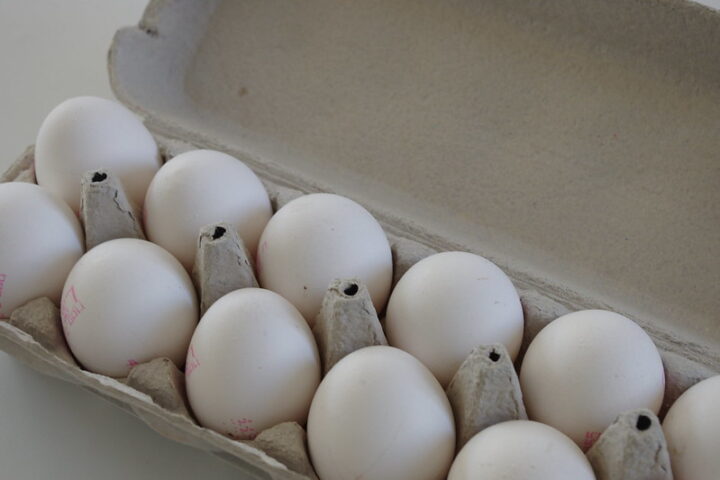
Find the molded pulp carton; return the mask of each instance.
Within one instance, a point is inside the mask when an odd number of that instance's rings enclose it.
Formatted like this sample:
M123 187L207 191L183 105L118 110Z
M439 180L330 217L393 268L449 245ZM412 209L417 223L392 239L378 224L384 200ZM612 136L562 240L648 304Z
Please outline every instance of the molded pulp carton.
M507 271L522 294L527 324L525 345L545 323L570 310L595 307L616 310L640 322L662 350L667 372L667 404L692 384L720 369L720 13L682 0L516 0L398 1L152 0L138 26L119 30L109 51L110 80L118 98L144 118L168 157L197 146L223 150L243 160L262 177L277 207L300 192L331 191L351 197L369 208L383 224L393 244L397 277L415 261L434 251L457 249L483 254ZM78 384L135 413L163 435L202 448L237 463L250 478L307 478L251 446L197 426L188 416L161 407L146 395L120 381L80 370L8 323L0 321L0 347L43 372ZM5 179L33 180L30 149Z

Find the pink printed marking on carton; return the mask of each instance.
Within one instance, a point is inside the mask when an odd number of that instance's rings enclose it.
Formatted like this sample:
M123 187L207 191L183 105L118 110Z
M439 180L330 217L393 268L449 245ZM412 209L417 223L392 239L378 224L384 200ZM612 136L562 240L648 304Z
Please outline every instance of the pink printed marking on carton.
M63 297L61 300L61 319L66 328L72 326L79 316L86 308L84 304L79 299L75 287L71 286L67 293Z

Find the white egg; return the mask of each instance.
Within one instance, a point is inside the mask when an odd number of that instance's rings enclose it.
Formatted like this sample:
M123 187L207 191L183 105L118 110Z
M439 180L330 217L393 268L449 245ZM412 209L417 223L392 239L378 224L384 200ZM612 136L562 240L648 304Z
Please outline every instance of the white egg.
M158 148L151 134L133 113L117 102L95 97L84 96L69 99L56 106L43 121L38 134L35 147L35 165L38 184L61 197L76 212L80 212L81 178L86 171L103 168L109 170L120 179L130 200L141 207L148 185L161 164Z
M462 449L452 464L448 480L502 479L510 480L595 480L595 475L589 462L583 453L572 440L554 428L532 421L517 420L500 423L487 428L474 436Z
M300 197L288 203L272 217L261 237L257 260L257 269L261 285L282 295L295 305L311 325L319 311L326 290L333 280L344 278L357 278L366 284L376 310L381 311L384 307L390 291L392 279L392 256L387 238L382 228L370 213L357 203L347 198L332 194L313 194Z
M394 288L389 300L385 321L385 332L390 344L407 351L422 361L435 375L444 387L448 384L465 358L476 347L484 344L503 343L513 360L517 356L522 340L524 323L522 308L518 294L509 278L493 263L480 256L464 252L445 252L430 256L413 265L403 276Z
M675 480L716 480L720 474L720 375L699 382L681 395L668 411L663 423L663 428L668 446L673 474Z
M14 309L31 300L45 296L59 303L64 282L71 269L84 252L84 241L80 223L68 206L61 200L38 186L28 183L13 182L0 184L0 318L8 318Z
M139 239L117 239L102 243L85 254L72 269L65 284L61 305L62 324L68 344L77 360L88 370L114 377L126 376L134 365L159 357L169 357L178 367L182 367L190 340L198 319L198 304L192 282L187 272L173 256L155 244Z
M251 439L263 430L286 421L305 423L311 401L321 377L319 356L313 335L300 313L287 301L273 292L257 288L244 288L227 294L214 303L202 318L193 337L186 359L186 381L188 398L193 411L200 424L236 439Z
M629 410L647 408L658 413L664 394L664 371L660 355L652 340L640 326L622 315L602 310L586 310L567 314L553 321L542 330L531 343L522 363L520 381L529 418L555 427L570 437L585 450L590 447L606 427L610 425L619 414Z
M320 480L440 480L445 478L453 458L455 446L455 429L452 411L443 389L428 369L409 354L393 347L376 346L360 349L346 356L331 369L323 380L312 402L307 427L309 452Z
M173 158L162 167L150 184L145 200L144 222L147 235L150 240L162 246L176 256L187 269L191 269L195 259L198 237L201 228L212 223L225 222L236 227L239 235L252 255L256 252L259 238L273 212L268 195L262 183L249 167L236 158L221 152L209 150L196 150L183 153Z

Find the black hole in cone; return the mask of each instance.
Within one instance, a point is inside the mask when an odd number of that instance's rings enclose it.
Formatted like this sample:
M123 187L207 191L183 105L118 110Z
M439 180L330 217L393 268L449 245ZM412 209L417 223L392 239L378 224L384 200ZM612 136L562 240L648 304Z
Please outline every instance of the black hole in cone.
M107 174L102 172L95 172L92 178L92 182L101 182L107 179Z
M493 362L497 362L501 357L499 353L498 353L494 350L492 350L489 355L489 357Z
M652 420L648 417L644 415L640 415L637 420L636 424L636 428L641 431L644 431L650 428L652 424Z
M358 293L359 289L358 285L354 283L353 283L349 285L344 289L344 293L349 296L353 296Z
M214 231L212 238L215 240L220 238L223 237L226 232L226 229L220 226L217 226Z

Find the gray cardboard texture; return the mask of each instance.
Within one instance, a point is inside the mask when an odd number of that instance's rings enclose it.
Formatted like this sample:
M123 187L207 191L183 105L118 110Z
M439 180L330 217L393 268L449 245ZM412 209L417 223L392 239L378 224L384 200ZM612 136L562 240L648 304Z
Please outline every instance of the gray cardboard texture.
M347 195L365 205L381 221L391 240L397 272L436 250L467 250L487 256L507 271L521 294L526 318L526 344L553 316L580 308L610 308L640 322L664 353L669 398L720 369L720 224L716 207L720 202L719 134L720 114L720 14L682 0L559 0L553 3L510 0L439 2L284 2L152 0L139 26L119 30L109 53L110 80L117 97L144 117L167 157L194 147L216 148L242 159L262 177L276 208L303 192L328 191ZM67 363L18 327L0 321L0 347L41 372L81 385L140 417L162 435L209 451L236 464L249 478L280 479L307 478L246 443L233 441L155 403L150 396L117 380L87 372ZM35 181L31 148L1 179Z
M292 470L317 480L317 477L312 466L308 455L307 446L307 438L305 430L295 422L285 422L263 431L252 441L249 443L285 464Z
M660 422L653 412L646 409L639 409L622 414L607 428L593 446L586 454L592 465L598 480L672 480L673 476L666 442Z
M393 288L410 267L419 261L437 252L430 247L418 242L406 239L396 239L390 243L393 259Z
M11 314L9 321L11 325L25 332L50 352L71 365L76 365L76 361L70 352L65 339L61 322L60 309L48 297L42 297L31 301L14 310Z
M148 362L136 365L130 372L126 380L127 385L150 396L155 403L169 411L187 416L191 419L185 388L185 376L169 358L157 358Z
M0 176L0 183L14 181L33 183L36 183L34 161L34 144L33 146L29 146L11 167Z
M313 333L317 342L323 369L323 376L340 360L347 355L363 347L388 344L369 293L366 286L357 279L336 279L329 286L323 299L320 311L315 320L313 327Z
M81 180L81 200L80 213L85 233L86 251L101 243L109 240L121 238L132 238L145 239L145 237L136 208L131 205L120 181L110 172L105 170L86 171Z
M561 316L571 312L572 310L566 306L534 290L520 292L520 298L523 309L523 313L525 322L523 339L519 355L516 362L519 366L531 341L547 324Z
M530 284L575 305L609 307L634 318L661 337L678 337L692 342L685 350L718 362L720 338L720 223L716 206L720 203L717 125L720 121L720 13L683 0L560 0L549 2L510 0L435 2L341 2L314 0L300 4L279 0L259 2L166 0L153 2L140 27L120 30L110 54L111 83L118 97L145 117L154 131L233 153L270 181L302 190L334 191L360 201L399 233L439 249L459 249L482 253L510 272L518 284Z
M214 302L226 294L237 289L258 286L253 270L249 255L242 240L235 229L225 222L202 227L199 233L197 251L192 273L193 279L197 290L200 302L200 312L202 316Z
M697 383L718 373L717 369L709 368L673 352L663 351L661 354L665 372L665 377L666 385L663 403L660 413L662 418L679 396L692 386Z
M512 420L528 420L517 374L506 348L502 344L477 346L463 362L449 384L446 390L455 418L457 437L456 448L458 452L477 432L500 422Z
M286 204L302 195L302 192L297 190L277 185L275 185L269 188L266 184L266 188L269 192L272 209L275 212L281 208Z

